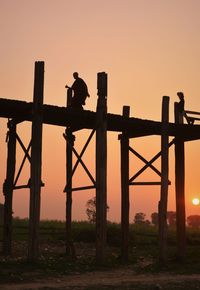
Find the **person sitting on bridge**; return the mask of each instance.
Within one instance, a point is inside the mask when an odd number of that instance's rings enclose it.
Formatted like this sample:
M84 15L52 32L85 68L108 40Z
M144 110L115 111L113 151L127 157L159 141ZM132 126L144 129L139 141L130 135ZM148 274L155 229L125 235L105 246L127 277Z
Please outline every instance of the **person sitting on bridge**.
M194 120L196 120L192 117L189 117L185 111L185 103L184 96L183 92L177 92L177 96L178 96L180 100L178 104L179 106L179 112L184 116L187 122L187 123L192 125L194 124Z
M73 90L72 106L73 107L78 108L82 108L83 105L85 105L86 98L89 97L90 97L88 90L88 88L84 80L79 77L78 72L74 72L73 75L73 76L75 80L71 87L70 88L67 84L65 87Z
M178 96L180 100L179 103L179 111L184 114L184 109L185 103L184 96L183 92L177 92L177 96Z

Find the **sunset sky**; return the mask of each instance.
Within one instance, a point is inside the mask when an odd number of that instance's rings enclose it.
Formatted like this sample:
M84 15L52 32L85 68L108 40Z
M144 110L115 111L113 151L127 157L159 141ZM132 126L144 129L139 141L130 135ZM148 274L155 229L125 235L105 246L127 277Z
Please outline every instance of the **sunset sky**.
M61 106L66 106L66 84L71 85L73 81L72 73L77 70L88 85L91 97L87 101L85 109L96 111L97 92L96 85L97 72L104 71L108 73L108 111L121 115L123 105L129 105L131 109L131 116L144 119L160 120L162 95L170 96L170 121L173 122L173 105L177 100L176 91L185 92L186 109L200 112L200 0L194 0L32 0L0 0L0 97L28 101L33 101L33 82L34 62L40 60L45 61L45 84L44 103ZM64 129L45 125L43 132L43 166L42 179L45 185L42 191L41 219L65 219L65 195L63 191L65 184L65 142L62 136ZM108 133L108 203L109 207L108 220L120 221L120 146L117 133ZM194 141L186 144L186 214L200 214L200 207L191 204L192 197L200 197L199 153L200 141ZM136 212L145 212L148 219L152 212L157 211L160 191L160 186L131 187L131 212L130 221L132 221ZM131 140L131 146L147 159L152 158L160 149L160 137L153 136ZM73 193L73 219L78 220L86 219L85 208L86 201L95 195L94 190ZM14 192L14 216L27 217L29 209L29 190L19 190ZM0 184L4 182L6 170L6 119L0 119L0 157L1 161ZM170 179L172 183L169 189L169 210L175 210L174 193L174 147L170 151ZM94 175L95 160L94 155L95 149L93 140L84 158ZM18 133L28 145L31 131L30 123L19 124ZM74 179L74 186L88 185L89 181L81 167ZM90 131L76 133L76 146L80 151ZM150 169L138 180L151 181L160 181ZM144 164L131 156L131 175ZM29 164L27 164L19 184L26 183L29 177ZM17 162L18 167L22 157L21 149L18 147ZM1 193L0 202L4 200ZM157 162L158 169L161 162Z

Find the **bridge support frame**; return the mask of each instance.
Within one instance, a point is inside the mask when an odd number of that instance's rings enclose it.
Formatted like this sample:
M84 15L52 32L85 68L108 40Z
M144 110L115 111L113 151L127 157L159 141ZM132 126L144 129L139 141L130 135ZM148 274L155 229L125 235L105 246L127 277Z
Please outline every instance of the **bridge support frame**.
M177 256L178 260L183 261L185 257L186 247L186 227L185 223L186 219L185 206L185 157L184 142L183 138L182 138L178 136L176 137L175 138L175 180L176 202L176 216L177 232L176 230L177 238ZM175 103L174 109L175 115L175 123L178 124L183 124L183 113L180 109L179 103Z
M169 112L169 97L165 96L163 97L162 108L162 118L161 141L161 183L160 198L158 210L159 214L159 259L161 263L166 263L167 259L167 209L168 195L169 173L169 138L168 134Z
M122 237L121 256L124 263L128 262L129 232L129 186L134 185L161 185L161 195L159 215L159 232L160 248L159 255L160 260L165 260L166 250L165 252L167 235L166 233L167 227L166 228L167 220L166 222L167 214L167 207L168 185L171 183L168 179L168 155L169 147L174 144L174 140L169 143L168 138L169 105L169 97L164 96L162 104L162 123L161 146L161 151L152 158L149 162L137 152L129 146L129 137L124 131L119 137L121 144L121 198L122 202L121 209ZM145 166L134 175L133 177L129 178L129 151L135 155L141 160L145 163ZM133 182L137 177L149 167L153 170L160 176L161 180L160 182ZM159 158L161 156L161 172L154 167L152 163ZM125 106L123 109L123 117L129 117L129 109Z
M44 79L44 62L36 62L35 65L34 91L33 102L33 109L32 130L32 134L31 159L30 182L30 199L29 222L29 233L28 256L28 260L33 261L37 260L39 253L39 233L40 213L41 185L42 185L41 181L42 149L42 128L43 122L42 118L43 116L42 111L43 101Z
M129 138L126 131L123 131L121 135L119 135L119 137L121 145L121 259L124 264L128 261L129 251ZM123 116L128 118L130 114L130 107L124 105L123 110Z
M72 215L72 192L74 191L81 190L96 189L96 260L97 264L104 264L106 257L106 224L107 202L107 122L106 118L107 112L107 74L104 72L97 74L97 83L98 95L96 119L96 127L91 132L80 154L79 155L74 147L75 135L72 133L80 128L67 128L65 134L63 135L67 142L66 149L67 154L66 171L66 179L67 183L64 191L67 192L66 207L66 253L75 257L75 250L73 245L71 229ZM96 132L96 178L94 178L82 160L82 157L90 142L95 132ZM72 178L79 163L82 165L93 185L89 186L84 186L76 188L72 187ZM71 94L71 90L68 90L67 96L68 98L67 105L70 106ZM78 160L72 168L72 158L73 152Z
M13 188L15 172L16 156L16 124L11 119L8 123L8 126L9 130L7 134L7 166L6 179L3 186L3 191L5 199L4 204L4 218L3 239L3 254L5 255L9 255L11 254L12 246L12 215L13 211L12 207L13 199Z

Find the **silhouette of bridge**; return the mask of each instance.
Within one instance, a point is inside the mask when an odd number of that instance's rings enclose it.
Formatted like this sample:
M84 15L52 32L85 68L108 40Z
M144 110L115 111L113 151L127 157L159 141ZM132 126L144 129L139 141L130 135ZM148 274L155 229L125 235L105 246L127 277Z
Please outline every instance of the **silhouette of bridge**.
M30 188L29 236L28 255L29 260L33 261L37 259L39 252L40 195L43 184L41 179L42 141L42 125L46 124L65 127L64 137L66 141L66 212L66 253L73 256L74 250L71 231L72 209L72 194L74 190L96 189L96 258L98 263L105 263L106 231L107 181L107 131L118 132L121 145L121 196L122 200L121 213L122 240L121 253L122 261L126 262L128 258L129 246L129 185L153 185L157 184L161 186L161 192L159 204L159 260L166 263L167 257L167 224L166 220L168 188L170 182L168 178L169 166L169 147L175 145L175 176L176 198L177 230L177 254L180 259L185 259L185 190L184 186L185 178L184 142L200 139L200 125L193 124L200 118L193 116L199 112L181 111L179 103L175 103L175 123L169 123L169 97L163 96L161 122L130 117L130 110L129 106L124 106L122 115L107 113L107 73L98 73L98 80L97 85L98 93L97 108L96 112L78 109L43 104L44 68L44 62L35 62L35 68L34 93L33 102L29 102L0 98L0 118L9 118L8 127L7 149L8 149L6 178L4 184L3 190L5 198L4 213L3 253L7 255L11 253L12 245L12 205L13 189ZM161 135L161 151L148 161L128 145L130 138L147 136L152 135ZM96 176L94 178L83 161L82 157L90 141L96 132ZM73 188L72 183L73 175L79 163L83 166L93 185ZM32 132L31 141L26 149L16 130L18 124L25 121L32 122ZM160 182L134 182L135 178L150 166L160 177ZM75 148L75 132L83 129L90 129L91 133L79 155ZM129 153L133 153L145 163L144 168L130 178L129 158ZM24 185L16 185L26 159L30 161L30 181ZM24 158L17 174L15 166L16 158L16 145L18 141L24 152ZM161 170L156 169L152 163L161 156ZM72 154L78 159L73 167ZM72 98L70 89L68 90L68 99ZM183 124L185 116L189 124ZM175 138L169 143L170 136Z

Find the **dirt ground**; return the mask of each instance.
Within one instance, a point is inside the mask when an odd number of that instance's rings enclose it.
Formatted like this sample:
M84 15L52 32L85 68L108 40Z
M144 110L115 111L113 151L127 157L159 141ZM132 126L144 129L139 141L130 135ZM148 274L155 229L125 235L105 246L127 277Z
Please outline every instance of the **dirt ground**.
M200 289L200 274L190 275L173 275L168 273L160 274L147 274L137 275L134 271L127 267L123 267L112 271L99 271L81 274L79 273L71 275L66 276L62 276L58 278L49 278L45 280L40 280L36 281L27 283L13 284L1 284L0 287L1 290L24 290L39 289L43 290L52 289L96 289L143 289L189 289L187 290L196 289Z
M34 273L28 269L18 269L18 274L22 273L22 277L27 278L23 280L9 280L9 278L5 281L18 281L16 282L0 283L0 290L31 290L35 289L42 290L92 290L130 290L176 290L174 289L183 290L193 290L200 289L200 274L174 274L171 272L163 272L153 273L136 272L135 268L131 265L125 266L118 266L114 268L110 267L103 270L96 270L94 269L89 271L85 270L81 272L81 268L79 267L71 272L67 272L62 274L45 276L45 279L43 275L37 275L38 268ZM64 251L64 243L59 242L51 244L42 243L41 253L45 253L44 257L53 258L56 252L56 257ZM76 245L78 258L94 256L95 248L90 245L80 243ZM19 257L24 258L24 254L27 247L25 242L20 242L14 243L14 254L7 262L19 259ZM152 259L147 256L145 256L137 262L140 269L144 268L146 266L151 265ZM0 257L0 260L4 261L5 257ZM59 259L59 265L63 261Z

